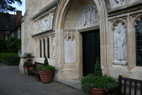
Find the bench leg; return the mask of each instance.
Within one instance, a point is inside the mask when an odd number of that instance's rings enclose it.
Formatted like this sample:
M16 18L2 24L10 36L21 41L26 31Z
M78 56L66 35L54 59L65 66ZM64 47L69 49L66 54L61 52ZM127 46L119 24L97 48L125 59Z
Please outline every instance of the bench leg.
M38 80L41 81L40 76L39 74L38 76Z

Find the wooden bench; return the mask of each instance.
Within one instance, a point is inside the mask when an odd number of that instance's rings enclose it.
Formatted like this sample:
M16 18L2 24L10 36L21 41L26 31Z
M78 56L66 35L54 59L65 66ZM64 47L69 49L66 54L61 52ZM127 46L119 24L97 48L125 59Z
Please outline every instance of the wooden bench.
M119 78L118 82L119 84L119 95L142 95L142 80L133 79L129 78L125 78L120 75Z
M40 81L40 76L38 70L37 71L37 66L42 65L44 64L36 62L34 62L36 63L32 65L34 66L28 66L27 69L27 75L34 75L38 76L38 77Z

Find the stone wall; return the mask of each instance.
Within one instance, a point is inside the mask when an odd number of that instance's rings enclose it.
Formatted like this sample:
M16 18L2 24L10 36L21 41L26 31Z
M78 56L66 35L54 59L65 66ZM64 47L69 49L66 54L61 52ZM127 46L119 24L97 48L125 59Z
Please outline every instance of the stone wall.
M36 0L31 0L27 2L26 6L27 11L24 17L24 22L22 25L22 39L22 53L31 52L35 57L35 61L43 62L44 57L40 58L39 55L39 39L43 39L46 37L51 37L51 43L50 47L52 48L50 51L52 56L57 56L54 58L50 58L49 60L52 65L52 63L56 66L57 71L56 75L57 79L63 79L67 80L72 79L79 79L83 76L82 41L82 37L81 33L92 30L99 29L100 31L100 44L101 66L103 74L107 74L115 78L117 78L120 74L124 76L142 79L141 74L142 67L136 65L136 49L135 26L137 20L141 19L142 8L140 4L142 4L142 0L84 0L61 0L56 8L50 8L54 10L54 15L50 15L53 11L47 11L41 14L37 17L33 19L36 14L42 12L42 8L43 9L54 0L44 0L40 1ZM53 25L55 26L47 28L51 22L42 24L40 28L40 21L46 22L49 17L51 21L51 18L54 19ZM56 38L54 43L51 36L53 33ZM57 46L56 47L55 54L53 53L53 45ZM50 28L52 31L49 32Z

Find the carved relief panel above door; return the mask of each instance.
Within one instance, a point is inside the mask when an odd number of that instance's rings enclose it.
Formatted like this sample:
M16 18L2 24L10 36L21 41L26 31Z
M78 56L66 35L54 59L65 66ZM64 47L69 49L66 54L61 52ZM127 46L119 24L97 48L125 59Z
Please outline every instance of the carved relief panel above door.
M76 27L77 29L81 29L91 27L97 25L98 25L99 21L98 9L97 9L96 5L89 5L83 9L80 14L78 18L77 17L77 22Z

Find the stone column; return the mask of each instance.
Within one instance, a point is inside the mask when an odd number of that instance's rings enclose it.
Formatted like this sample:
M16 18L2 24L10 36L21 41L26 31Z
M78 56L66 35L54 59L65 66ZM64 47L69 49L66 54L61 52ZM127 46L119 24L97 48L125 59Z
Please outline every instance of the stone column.
M41 38L41 39L42 51L41 50L42 54L42 57L40 58L44 58L44 43L43 45L44 38Z
M48 51L47 48L47 41L48 37L45 37L45 56L47 57L48 56L47 51Z

